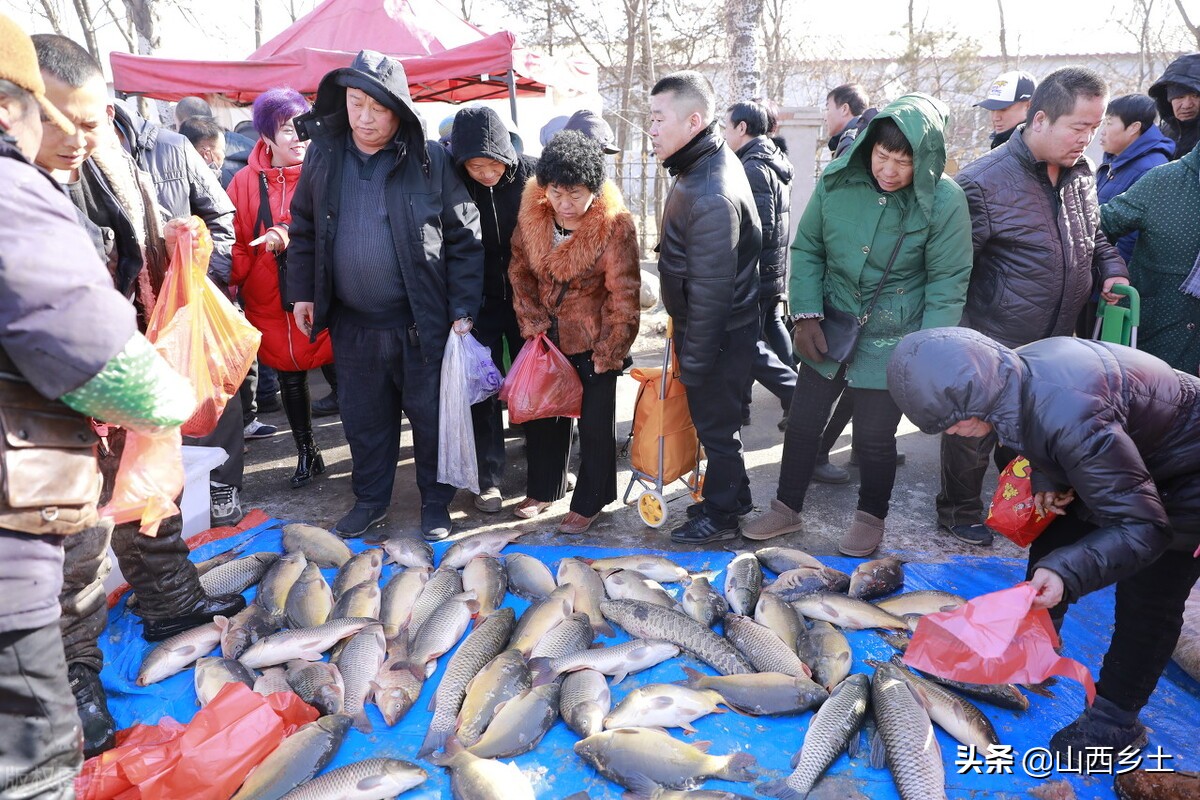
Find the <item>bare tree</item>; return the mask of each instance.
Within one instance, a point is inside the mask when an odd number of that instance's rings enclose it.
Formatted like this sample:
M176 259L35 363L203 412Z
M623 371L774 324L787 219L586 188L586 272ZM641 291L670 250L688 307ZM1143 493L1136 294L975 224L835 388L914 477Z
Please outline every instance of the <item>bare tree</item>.
M1003 66L1006 71L1009 67L1010 61L1007 46L1007 31L1004 10L1003 0L997 0L997 4L999 15L999 41Z
M62 25L61 15L61 11L56 0L40 0L40 4L43 16L46 18L52 29L56 34L65 35L64 29Z
M1193 23L1187 11L1184 7L1182 0L1175 0L1175 4L1187 29L1195 41L1196 48L1200 50L1200 26Z
M762 72L760 66L759 51L755 35L763 15L764 0L728 0L727 12L729 30L727 60L732 72L731 98L742 100L762 97Z

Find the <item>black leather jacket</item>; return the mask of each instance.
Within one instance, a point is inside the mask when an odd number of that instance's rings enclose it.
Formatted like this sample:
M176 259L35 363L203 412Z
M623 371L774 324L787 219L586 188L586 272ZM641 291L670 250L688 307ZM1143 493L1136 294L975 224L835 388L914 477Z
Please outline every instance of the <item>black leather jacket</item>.
M791 181L794 175L794 170L788 159L767 136L759 136L746 143L736 153L744 167L758 212L762 230L762 245L759 263L760 294L764 299L785 294L787 289Z
M659 249L659 270L664 306L675 322L681 381L687 386L700 383L716 361L725 332L758 321L758 263L762 242L762 231L750 186L741 163L710 126L663 163L676 178L668 195L663 212Z

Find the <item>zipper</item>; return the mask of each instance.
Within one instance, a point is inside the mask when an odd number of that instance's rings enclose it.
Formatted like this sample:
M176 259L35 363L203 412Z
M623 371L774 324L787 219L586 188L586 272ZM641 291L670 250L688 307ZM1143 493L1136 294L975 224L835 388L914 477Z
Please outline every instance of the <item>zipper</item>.
M497 212L494 200L494 191L493 187L488 187L489 200L492 210L493 220L496 232L497 242L499 244L501 239ZM502 298L507 301L508 299L508 286L507 273L502 274Z
M280 222L287 212L287 197L286 193L287 189L286 184L286 180L284 172L284 168L280 167L279 170L278 182L280 183L281 189L280 216L277 218Z

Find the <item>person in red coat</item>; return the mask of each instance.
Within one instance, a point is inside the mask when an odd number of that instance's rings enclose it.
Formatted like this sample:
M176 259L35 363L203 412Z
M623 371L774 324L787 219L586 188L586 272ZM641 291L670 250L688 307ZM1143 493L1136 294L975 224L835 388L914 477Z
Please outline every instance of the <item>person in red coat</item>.
M290 483L294 489L304 485L325 470L323 459L314 441L307 370L332 363L333 356L329 333L323 332L313 341L298 329L291 313L291 307L280 291L280 279L289 240L290 200L298 182L308 142L299 140L292 119L310 109L306 99L292 88L279 88L260 95L253 104L253 120L260 137L248 159L248 165L234 176L227 190L236 210L231 283L239 286L247 319L263 333L258 359L278 371L282 403L297 446L298 464Z

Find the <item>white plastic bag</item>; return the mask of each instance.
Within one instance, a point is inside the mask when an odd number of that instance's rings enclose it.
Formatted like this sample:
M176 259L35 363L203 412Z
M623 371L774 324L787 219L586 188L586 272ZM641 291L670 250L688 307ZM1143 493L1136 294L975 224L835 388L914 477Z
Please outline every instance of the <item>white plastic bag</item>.
M479 493L477 460L470 406L471 402L468 371L468 355L464 336L451 332L448 338L442 362L439 413L438 481L468 490L475 494Z

